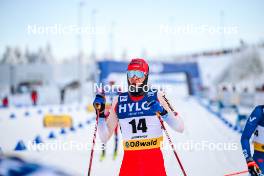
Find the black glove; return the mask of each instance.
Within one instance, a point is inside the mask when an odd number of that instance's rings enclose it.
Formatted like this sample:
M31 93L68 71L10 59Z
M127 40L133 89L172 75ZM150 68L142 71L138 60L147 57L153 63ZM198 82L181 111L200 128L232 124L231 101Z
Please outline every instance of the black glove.
M97 94L94 100L93 105L96 111L96 113L98 116L97 112L98 114L98 109L97 109L98 107L97 106L99 105L99 117L104 118L105 118L105 105L106 99L105 101L105 96L100 94Z
M255 161L251 158L250 158L246 160L248 161L247 162L248 170L251 175L252 176L259 176L260 173L261 175L261 171L259 167Z

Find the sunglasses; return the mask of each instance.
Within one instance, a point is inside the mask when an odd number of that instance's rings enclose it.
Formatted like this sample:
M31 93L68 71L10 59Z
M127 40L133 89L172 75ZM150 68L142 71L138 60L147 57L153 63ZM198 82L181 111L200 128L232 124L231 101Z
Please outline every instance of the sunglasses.
M138 78L143 78L145 76L144 72L135 70L130 70L132 71L127 71L127 74L128 78L133 78L134 76Z

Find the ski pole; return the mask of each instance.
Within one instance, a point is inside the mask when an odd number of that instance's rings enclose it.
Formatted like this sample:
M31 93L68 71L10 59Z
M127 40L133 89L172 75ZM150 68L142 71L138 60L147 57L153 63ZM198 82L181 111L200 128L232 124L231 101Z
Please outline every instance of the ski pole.
M166 129L162 119L161 118L160 114L158 111L156 114L162 126L162 127L164 130L168 140L173 150L173 151L178 163L179 163L181 169L183 174L185 175L183 176L187 176L187 175L185 171L178 155L176 151L172 141L167 130Z
M238 175L246 173L248 173L248 170L246 170L244 171L236 172L224 175L225 176L231 176Z
M95 107L97 113L95 114L97 114L96 118L96 122L93 136L93 142L91 151L90 155L89 168L88 172L88 176L90 176L91 172L92 163L93 159L94 149L96 137L97 130L98 124L99 114L99 110L101 107L101 106L98 102L97 104L96 102Z
M242 171L229 174L223 175L226 176L231 176L238 175L246 173L248 173L248 170L244 170L246 171ZM264 176L262 173L259 173L258 176Z

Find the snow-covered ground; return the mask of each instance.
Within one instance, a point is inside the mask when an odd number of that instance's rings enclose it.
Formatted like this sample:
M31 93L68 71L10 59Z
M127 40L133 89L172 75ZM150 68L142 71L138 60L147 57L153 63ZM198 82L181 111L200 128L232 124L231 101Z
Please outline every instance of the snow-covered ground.
M0 146L4 154L13 154L21 156L26 159L45 164L46 165L52 165L75 175L86 175L88 169L91 145L95 122L94 120L94 113L88 113L85 108L85 104L74 103L62 106L56 105L21 108L0 109ZM185 130L183 134L176 133L167 127L183 165L188 175L219 176L233 172L247 170L240 146L240 135L226 126L221 121L199 104L197 99L186 95L186 87L182 84L177 85L173 84L173 89L166 91L170 100L184 120L185 126ZM118 175L119 170L123 154L122 149L121 141L119 141L119 153L117 159L113 161L113 152L114 140L111 138L107 145L106 156L104 161L99 161L101 151L100 148L101 144L98 138L97 138L92 170L92 175L100 176L107 175ZM66 130L66 134L60 134L60 129L56 129L42 128L43 114L51 111L56 114L65 113L73 116L75 131ZM38 135L40 135L45 144L57 143L59 146L73 144L73 149L69 148L65 151L58 149L37 150L28 149L24 151L13 151L14 147L19 140L23 140L27 146ZM178 164L171 150L166 137L165 139L163 151L165 162L166 171L168 176L177 175L182 175ZM57 138L49 140L48 136L52 130ZM15 115L15 118L10 118L11 113ZM26 111L30 114L28 116L24 115ZM78 126L81 122L82 128ZM38 113L40 109L43 113ZM89 125L86 120L90 121Z

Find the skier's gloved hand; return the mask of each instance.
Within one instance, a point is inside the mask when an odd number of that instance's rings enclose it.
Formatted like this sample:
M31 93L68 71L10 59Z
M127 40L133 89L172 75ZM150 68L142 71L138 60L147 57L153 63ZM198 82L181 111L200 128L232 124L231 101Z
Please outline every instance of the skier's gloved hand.
M150 107L150 109L156 113L158 113L163 117L165 117L168 113L162 106L158 101L152 100L154 101L152 101L148 103L148 107Z
M99 117L104 118L105 118L105 106L106 100L104 95L98 94L97 94L94 100L93 105L96 111L96 113L98 116L97 112L98 114L97 106L99 105L100 108L99 109Z
M260 173L261 175L261 171L259 167L255 161L251 158L250 158L246 160L248 161L247 162L248 170L251 175L252 176L259 176Z

